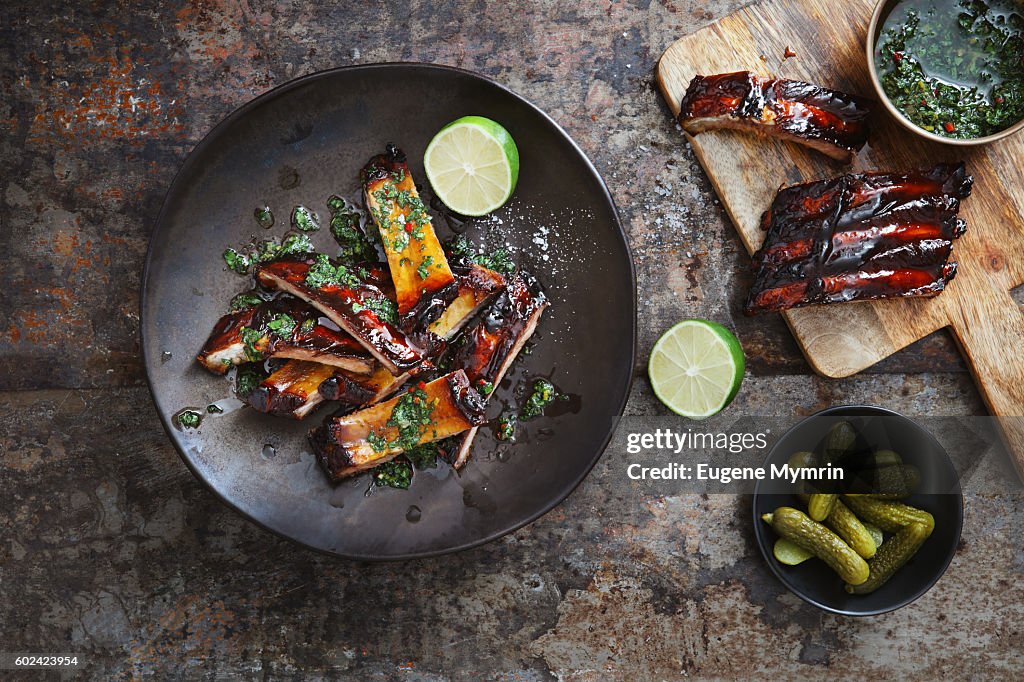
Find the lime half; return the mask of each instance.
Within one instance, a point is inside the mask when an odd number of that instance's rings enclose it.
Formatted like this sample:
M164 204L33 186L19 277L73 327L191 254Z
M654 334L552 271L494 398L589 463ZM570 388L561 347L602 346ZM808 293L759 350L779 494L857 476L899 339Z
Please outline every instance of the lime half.
M505 204L515 189L519 171L519 153L514 141L506 129L493 120L478 116L465 116L446 125L434 137L424 153L424 164L427 177L437 197L451 210L467 216L481 216L491 212Z
M722 325L705 320L693 319L680 322L664 333L656 343L650 355L648 371L654 393L668 408L680 415L695 419L702 419L718 413L730 403L737 393L743 378L745 365L742 348L736 337Z

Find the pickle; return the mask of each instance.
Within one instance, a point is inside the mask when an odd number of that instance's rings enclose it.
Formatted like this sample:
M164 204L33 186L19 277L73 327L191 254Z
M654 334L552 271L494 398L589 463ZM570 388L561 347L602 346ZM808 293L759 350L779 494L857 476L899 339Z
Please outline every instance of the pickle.
M897 466L903 464L903 460L899 454L892 450L878 450L871 455L871 460L875 468L881 468L889 466Z
M820 522L825 520L831 512L837 498L837 494L823 494L818 493L810 495L808 503L808 514L812 520Z
M876 548L882 546L884 539L884 535L881 529L869 523L863 523L864 527L874 540Z
M790 507L779 507L772 513L761 516L780 536L809 551L829 565L847 584L858 585L868 579L869 571L867 563L837 535L823 525L813 521L805 513Z
M876 526L884 531L895 533L911 523L919 523L925 526L930 534L934 528L934 518L930 513L915 508L902 503L883 500L868 496L844 495L843 500L854 513L863 520Z
M787 465L792 469L797 469L811 467L815 465L816 457L813 452L805 451L797 451L788 460Z
M916 467L909 465L894 465L860 472L850 486L860 494L865 494L882 499L903 499L908 497L916 491L920 482L920 472Z
M784 538L778 538L773 548L773 555L779 562L788 565L794 566L799 564L814 556L811 552L796 544Z
M869 573L867 580L859 584L848 584L844 587L849 594L866 594L872 592L880 587L891 578L894 573L911 559L931 533L931 529L921 523L913 522L903 528L881 546L873 559L868 563Z
M823 457L823 463L835 465L840 459L853 449L856 439L856 433L849 421L841 421L834 425L826 436Z
M839 535L855 552L867 560L875 555L878 547L871 534L853 512L840 500L836 500L830 513L824 523Z

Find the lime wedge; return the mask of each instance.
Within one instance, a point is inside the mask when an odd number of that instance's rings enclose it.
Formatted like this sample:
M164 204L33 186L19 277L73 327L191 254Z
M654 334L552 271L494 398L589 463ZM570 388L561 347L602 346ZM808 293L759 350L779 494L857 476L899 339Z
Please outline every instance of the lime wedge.
M745 365L743 351L737 338L722 325L705 320L693 319L680 322L664 333L656 343L649 358L648 373L654 393L668 408L680 415L695 419L702 419L718 413L730 403L737 393L743 378Z
M441 129L430 142L424 154L424 165L427 177L437 197L449 208L457 213L469 216L482 216L499 208L507 202L516 187L519 170L519 153L514 141L506 129L493 120L478 116L465 116L450 123Z

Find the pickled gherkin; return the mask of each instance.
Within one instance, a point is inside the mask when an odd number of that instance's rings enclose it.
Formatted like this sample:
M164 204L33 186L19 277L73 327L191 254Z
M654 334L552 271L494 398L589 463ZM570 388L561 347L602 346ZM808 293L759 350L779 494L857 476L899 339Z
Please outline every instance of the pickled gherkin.
M861 519L878 527L884 531L892 533L897 533L904 527L912 523L919 523L925 526L930 534L934 528L934 519L931 514L902 503L883 500L867 496L844 495L843 500L850 509Z
M849 594L867 594L879 588L893 576L895 572L911 559L931 533L931 529L921 523L913 522L903 528L881 546L873 559L868 563L869 573L867 580L859 584L848 584L844 587Z
M842 421L835 424L830 430L825 440L822 462L826 464L837 464L841 458L853 450L856 440L856 433L850 422Z
M869 575L868 563L837 535L823 525L812 520L805 513L790 507L779 507L772 513L761 516L780 536L809 551L829 565L849 585L858 585L866 581Z
M808 503L808 514L812 520L820 522L825 520L831 512L838 496L835 494L823 494L818 493L811 494Z
M854 549L862 558L869 559L875 555L878 547L876 540L856 515L840 500L836 500L830 513L824 523L834 531Z

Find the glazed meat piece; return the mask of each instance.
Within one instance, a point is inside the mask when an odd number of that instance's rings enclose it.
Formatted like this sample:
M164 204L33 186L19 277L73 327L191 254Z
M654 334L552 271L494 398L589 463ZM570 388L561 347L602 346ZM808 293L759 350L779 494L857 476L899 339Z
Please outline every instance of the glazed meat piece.
M511 365L535 330L542 314L549 304L539 283L530 274L521 271L512 278L505 290L495 301L481 320L465 332L461 344L452 355L452 366L462 368L473 386L486 389L482 392L487 396L498 386ZM474 427L457 438L451 456L452 466L458 469L469 459L472 443L479 427Z
M310 432L310 443L321 465L331 480L336 481L381 464L418 445L434 442L465 431L484 422L484 400L470 385L464 371L458 370L431 382L417 386L399 396L348 415L334 417Z
M288 297L283 297L225 315L218 321L197 358L208 370L223 375L231 366L271 358L289 358L320 362L358 374L371 373L376 363L371 355L349 335L341 331L329 321L321 318L317 311L301 301Z
M505 280L499 273L478 265L455 269L459 295L429 328L429 332L444 340L453 338L463 327L484 305L505 288ZM345 371L337 371L321 385L319 391L327 400L336 400L353 407L376 403L388 397L401 387L413 373L392 376L387 370L380 368L368 377Z
M747 131L760 135L777 137L811 147L841 161L849 162L867 141L871 100L799 81L765 78L746 71L732 73L694 77L682 99L678 122L688 134L695 135L705 131L726 128Z
M322 382L337 371L334 367L315 362L293 360L288 362L260 383L246 398L249 405L260 412L303 419L326 399L318 390Z
M962 164L941 164L923 172L844 175L835 179L796 185L780 190L761 222L767 234L762 248L754 254L753 263L758 273L744 309L747 314L783 310L797 306L894 297L938 295L955 274L957 263L950 260L954 240L962 235L967 225L957 216L961 200L969 196L973 180Z
M385 153L372 158L360 172L366 205L379 230L395 288L397 305L402 327L407 330L428 325L441 314L458 292L455 280L424 204L420 198L408 168L404 153L390 143Z
M422 366L425 360L422 350L412 343L402 331L389 321L387 309L394 305L379 288L360 281L345 266L336 264L322 255L317 257L289 258L258 265L255 276L261 285L282 290L308 302L355 339L393 374L400 374Z

